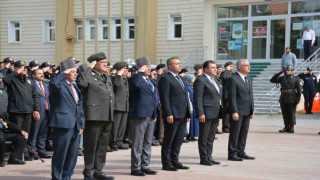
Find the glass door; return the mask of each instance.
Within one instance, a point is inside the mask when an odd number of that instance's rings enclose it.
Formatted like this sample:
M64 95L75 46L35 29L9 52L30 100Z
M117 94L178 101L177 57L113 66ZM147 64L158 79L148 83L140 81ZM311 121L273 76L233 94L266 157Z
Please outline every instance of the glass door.
M269 45L270 49L270 58L267 59L281 59L283 54L285 50L285 44L286 26L286 19L271 19L270 22L270 32L269 30L270 36L267 37L270 37Z
M267 20L261 20L257 21L252 21L252 59L266 59L267 57Z

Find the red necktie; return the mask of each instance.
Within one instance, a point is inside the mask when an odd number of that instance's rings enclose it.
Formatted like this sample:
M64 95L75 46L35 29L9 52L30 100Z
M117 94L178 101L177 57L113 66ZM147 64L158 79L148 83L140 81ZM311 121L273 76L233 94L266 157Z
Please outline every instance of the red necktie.
M73 93L74 99L77 105L77 98L76 93L72 84L73 83L69 83L69 84L71 88Z
M46 94L43 87L42 86L42 82L39 82L39 85L43 95L45 98L46 111L47 110L49 110L49 106L47 101L46 98Z

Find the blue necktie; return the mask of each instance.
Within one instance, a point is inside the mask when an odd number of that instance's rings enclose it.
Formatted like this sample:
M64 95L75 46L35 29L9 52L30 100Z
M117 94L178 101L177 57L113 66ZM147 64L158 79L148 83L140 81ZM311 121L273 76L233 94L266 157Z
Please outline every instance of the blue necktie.
M176 76L175 76L178 81L180 84L183 90L185 90L185 87L181 79L177 74Z
M148 78L146 78L147 81L153 93L154 89L154 86L150 79Z

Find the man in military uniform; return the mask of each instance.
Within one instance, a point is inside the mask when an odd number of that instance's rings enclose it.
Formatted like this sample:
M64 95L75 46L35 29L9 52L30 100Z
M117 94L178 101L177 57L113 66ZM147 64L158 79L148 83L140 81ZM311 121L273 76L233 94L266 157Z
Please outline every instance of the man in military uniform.
M48 61L45 62L40 65L41 70L42 69L44 73L44 80L42 81L49 83L49 82L53 77L53 67L56 65L53 65Z
M32 71L37 70L35 69L39 69L39 65L38 61L34 60L35 61L31 61L29 64L28 71L28 77L31 78L32 78Z
M126 76L128 72L128 64L125 62L119 62L115 64L114 63L113 69L117 69L115 74L112 78L112 82L114 87L115 100L114 119L111 135L109 146L115 151L118 149L128 149L129 147L123 144L123 140L127 125L128 114L129 110L129 84L127 79Z
M77 85L81 88L83 95L83 103L85 119L84 141L84 157L85 169L83 170L84 178L88 180L95 179L114 179L114 176L108 176L102 171L104 167L106 159L106 152L110 137L112 127L114 107L115 102L111 78L104 74L108 72L107 65L108 61L104 53L100 52L92 55L87 59L90 64L80 72L77 78Z
M285 127L281 130L278 131L281 133L285 132L294 133L294 126L296 123L296 116L295 118L296 106L300 100L302 88L300 84L300 79L297 77L293 75L294 68L290 65L285 68L285 75L283 76L279 76L281 75L283 71L281 71L273 76L270 81L272 83L279 83L281 86L281 93L279 101L284 121Z
M3 75L4 76L10 75L14 70L14 63L15 63L13 58L9 57L6 58L5 57L3 61L4 67L1 71L1 72Z
M230 117L228 111L229 104L228 101L228 93L227 82L230 77L232 77L232 74L234 70L234 65L232 61L228 61L230 62L226 62L224 66L226 70L223 71L220 76L221 77L223 89L222 98L223 109L222 114L222 131L225 133L229 133L230 131Z
M299 78L304 81L303 88L303 93L305 101L305 106L306 114L313 114L312 111L313 101L315 96L318 91L318 85L317 78L312 72L312 70L309 66L306 73L302 73L298 75Z

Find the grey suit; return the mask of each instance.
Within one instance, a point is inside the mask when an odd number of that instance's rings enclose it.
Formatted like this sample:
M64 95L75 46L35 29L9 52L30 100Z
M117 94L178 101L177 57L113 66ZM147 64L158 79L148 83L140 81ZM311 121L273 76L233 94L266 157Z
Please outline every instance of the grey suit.
M205 123L199 123L199 128L200 126L198 145L200 157L201 161L208 160L212 160L212 154L213 144L216 132L216 129L218 125L219 121L218 117L221 106L222 90L220 86L219 87L219 82L215 79L213 79L213 82L210 80L203 74L203 75L198 76L194 84L194 101L196 112L198 117L205 114ZM216 85L215 87L214 82Z
M105 75L100 74L89 67L85 67L83 71L79 73L78 77L76 82L81 89L83 93L83 104L86 121L85 125L86 129L84 131L84 156L85 168L83 172L85 176L86 175L100 174L103 170L106 158L106 152L110 137L112 126L114 107L114 96L111 78Z
M250 121L250 117L253 113L254 109L254 105L252 87L252 83L250 78L247 78L247 82L244 81L238 73L234 73L228 81L228 91L229 111L231 118L233 113L239 113L239 120L237 121L231 120L230 125L229 145L228 148L229 154L228 152L229 157L236 155L238 153L244 153L245 149L247 136L249 128Z
M122 77L118 75L116 75L112 77L112 82L114 86L115 102L114 120L109 145L112 147L117 147L123 143L123 140L126 129L127 124L127 120L129 109L129 85L128 81L126 77Z

